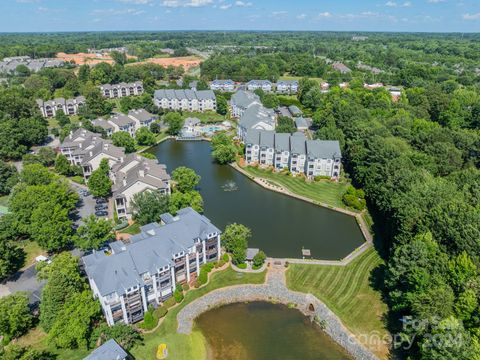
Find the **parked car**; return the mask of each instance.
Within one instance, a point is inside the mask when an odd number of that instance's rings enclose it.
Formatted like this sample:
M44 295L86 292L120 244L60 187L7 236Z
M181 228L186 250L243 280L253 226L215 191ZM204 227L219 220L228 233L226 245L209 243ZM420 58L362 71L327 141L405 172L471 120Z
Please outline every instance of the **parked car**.
M96 211L95 214L98 217L108 216L108 212L104 210L98 210L100 211Z
M96 206L95 204L95 209L96 211L101 210L106 210L108 209L108 205L106 204L97 204Z
M40 255L35 258L36 262L36 263L45 262L48 264L52 263L51 262L51 260L47 257L43 255Z
M96 204L103 204L107 203L107 200L103 198L97 198L96 200Z

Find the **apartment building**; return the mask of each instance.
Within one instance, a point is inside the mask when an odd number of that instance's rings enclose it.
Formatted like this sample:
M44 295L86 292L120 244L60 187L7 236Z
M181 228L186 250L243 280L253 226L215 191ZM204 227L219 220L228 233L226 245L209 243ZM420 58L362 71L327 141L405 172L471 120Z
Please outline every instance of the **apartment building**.
M240 90L233 94L230 101L231 111L231 115L236 118L240 118L246 110L251 106L257 104L261 105L261 102L259 96L249 91Z
M210 89L215 91L232 92L235 90L235 84L232 80L228 79L229 80L213 80L210 84Z
M248 91L256 91L254 90L260 89L266 92L271 92L273 88L273 84L268 80L252 80L248 82L247 82L246 86Z
M162 89L160 90L156 90L154 94L154 101L155 105L162 109L190 111L198 111L202 112L211 110L212 111L216 110L216 96L212 90L203 90L199 91L189 90L182 90Z
M135 96L142 95L144 91L143 84L141 81L130 83L124 83L124 82L117 84L104 84L99 86L103 96L107 98L119 98L129 96Z
M121 161L113 165L111 169L111 176L113 183L112 190L117 216L120 218L129 218L132 212L131 207L131 202L135 194L141 193L145 191L158 191L166 195L170 194L170 176L167 172L165 164L158 164L157 160L148 159L136 154L128 154Z
M340 62L334 62L332 65L333 69L340 72L342 74L346 74L351 72L351 69L349 68L344 64Z
M273 131L276 126L276 115L274 110L265 108L263 105L256 103L248 107L241 116L238 123L237 132L237 136L243 141L244 141L248 130L252 129L261 130Z
M88 356L83 359L85 360L124 360L131 359L127 353L114 339L110 339L100 346L92 351Z
M299 84L297 80L279 80L276 85L276 92L279 93L296 94L298 91L298 86Z
M118 241L111 243L108 254L104 252L95 252L82 258L91 288L95 298L98 298L107 322L110 325L121 323L129 324L141 321L149 305L156 307L171 296L176 288L176 284L194 281L198 275L202 264L219 260L221 255L220 241L221 231L211 223L209 219L190 208L185 208L178 211L177 215L165 214L161 215L161 223L152 223L141 227L141 233L131 237L128 244Z
M128 133L132 136L134 136L136 131L142 127L149 127L158 117L154 115L143 109L137 109L135 110L130 110L128 115L120 114L113 116L106 120L100 118L92 121L92 124L101 128L106 132L107 136L110 136L114 133L120 131L124 131Z
M33 59L28 56L19 56L15 57L7 57L0 61L0 73L15 73L18 66L23 65L27 67L31 72L37 72L42 69L47 68L51 68L64 66L65 62L61 60L53 58L41 58Z
M57 111L61 110L67 115L76 115L81 107L86 103L85 99L82 95L72 99L57 98L52 100L44 101L40 99L36 99L37 105L41 112L43 117L53 117L56 115Z
M258 164L261 166L272 166L278 171L287 169L293 174L304 174L309 178L313 178L317 176L328 176L335 180L339 178L341 165L341 153L338 141L308 140L303 133L298 132L293 134L282 134L271 131L257 130L253 129L248 131L245 141L245 160L247 164Z

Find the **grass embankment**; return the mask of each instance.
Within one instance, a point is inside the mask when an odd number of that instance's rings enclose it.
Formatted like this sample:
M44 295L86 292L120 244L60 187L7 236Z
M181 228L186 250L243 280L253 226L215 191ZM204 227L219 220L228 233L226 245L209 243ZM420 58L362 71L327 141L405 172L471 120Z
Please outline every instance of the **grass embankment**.
M189 112L183 111L181 116L185 119L189 117L197 118L203 123L215 123L222 122L226 120L226 117L217 113L213 111L199 112Z
M341 320L346 327L354 334L361 339L367 338L366 334L371 335L370 339L376 340L375 335L383 339L388 335L384 319L388 307L382 300L380 292L374 289L371 284L373 282L371 277L376 268L382 265L383 261L374 249L370 249L346 266L334 266L291 264L286 274L287 286L293 290L313 294L327 305ZM382 359L387 359L389 354L388 346L379 342L365 345Z
M142 226L138 223L134 223L132 224L126 228L121 230L121 231L119 232L128 234L132 235L135 235L140 233L140 226Z
M195 290L191 290L186 293L184 301L179 305L168 312L159 328L154 332L150 334L146 334L144 338L144 345L136 347L131 351L132 355L137 359L155 359L156 350L159 344L164 343L168 345L169 358L187 360L191 359L196 360L206 358L206 350L203 336L200 331L194 330L190 335L180 334L177 333L177 315L179 311L189 303L211 291L220 288L228 286L248 283L253 284L262 284L265 280L265 272L258 274L237 273L229 267L227 269L219 272L212 273L209 283L205 287Z
M25 262L23 267L20 269L22 270L27 268L32 265L36 262L35 258L40 255L47 255L47 252L40 247L35 241L30 241L26 240L18 243L19 246L23 249L26 254Z
M323 180L316 182L307 182L304 178L290 176L279 173L274 173L270 170L249 166L242 168L253 176L263 178L275 185L279 185L285 188L291 192L308 198L314 201L325 204L332 207L347 208L342 201L342 197L346 190L348 183L342 182L335 182L328 180Z

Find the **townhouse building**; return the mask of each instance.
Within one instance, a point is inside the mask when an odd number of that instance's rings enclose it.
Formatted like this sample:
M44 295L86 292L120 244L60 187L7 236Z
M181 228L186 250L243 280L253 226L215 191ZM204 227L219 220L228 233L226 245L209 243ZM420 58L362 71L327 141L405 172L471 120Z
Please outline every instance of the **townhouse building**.
M40 99L37 99L36 102L41 112L43 117L54 117L60 109L67 115L75 115L78 113L81 106L85 105L86 102L84 96L79 96L71 99L57 98L52 100L44 101Z
M144 94L143 82L138 81L131 83L124 83L124 82L117 84L104 84L99 86L103 96L106 98L119 98L129 96L136 96Z
M99 299L106 320L109 325L120 323L130 324L141 320L150 305L156 307L170 297L175 290L177 283L189 283L197 278L202 264L219 260L221 255L220 239L221 232L209 219L190 208L185 208L178 211L176 216L167 213L162 215L160 224L152 223L141 227L140 234L132 236L128 244L118 241L110 243L108 255L102 251L93 253L82 258L85 269L94 297Z
M37 72L42 69L47 68L51 68L64 66L65 62L61 60L53 58L41 58L33 59L28 56L19 56L15 57L7 57L0 61L0 73L15 73L18 66L23 65L27 67L31 72Z
M110 339L94 350L86 357L82 360L124 360L131 359L127 353L114 339Z
M332 179L336 180L339 178L341 165L341 155L339 141L308 140L303 133L298 132L291 135L271 131L257 130L253 129L248 131L245 141L245 160L247 164L258 164L261 166L273 166L276 171L287 169L294 175L304 173L309 179L319 176L328 176ZM273 154L273 158L269 155Z
M210 84L210 89L215 91L232 92L235 90L235 84L232 80L228 79L229 80L213 80Z
M136 154L128 154L119 162L114 164L111 169L111 178L113 182L112 190L115 207L118 218L130 218L132 211L131 206L131 202L135 194L141 193L145 191L157 191L166 195L170 194L170 176L167 172L165 164L158 164L157 160L148 159Z
M97 126L103 129L108 136L110 136L114 133L120 131L124 131L128 133L132 136L134 136L136 131L142 127L149 127L158 117L154 115L143 109L138 109L134 110L129 110L128 115L120 114L113 116L106 120L100 118L92 121L92 125Z
M164 109L173 110L194 111L192 112L198 111L202 112L211 110L212 111L216 110L216 96L212 90L206 90L196 91L187 89L183 90L162 89L160 90L156 90L154 94L154 102L157 107Z
M279 93L296 94L298 91L298 84L299 84L297 80L279 80L276 85L276 92Z
M266 92L271 92L273 88L273 84L268 80L250 80L246 85L247 90L252 91L256 91L254 90L260 89Z
M230 101L231 113L232 117L240 118L247 109L251 106L257 104L261 105L261 102L259 96L249 91L240 90L233 94Z

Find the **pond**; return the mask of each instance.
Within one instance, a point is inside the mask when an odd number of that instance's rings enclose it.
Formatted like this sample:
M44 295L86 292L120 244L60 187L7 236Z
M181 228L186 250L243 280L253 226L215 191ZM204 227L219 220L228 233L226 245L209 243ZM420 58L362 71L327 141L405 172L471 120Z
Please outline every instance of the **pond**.
M299 359L306 360L329 360L352 359L349 355L314 323L299 311L295 309L290 309L284 305L274 304L263 302L254 302L227 305L207 312L199 316L196 320L196 326L201 331L207 342L208 360L221 360L225 359L234 360L259 360L270 359L295 360Z
M244 224L252 230L252 237L249 242L249 247L261 248L270 257L285 258L302 258L302 248L311 250L312 257L317 259L336 260L341 259L363 243L364 239L354 217L318 206L265 189L249 179L228 165L218 165L212 160L210 143L203 141L181 141L167 140L149 150L156 155L160 163L166 164L169 172L180 166L186 166L194 169L202 178L198 188L203 197L205 215L219 228L223 230L226 225L234 222Z

